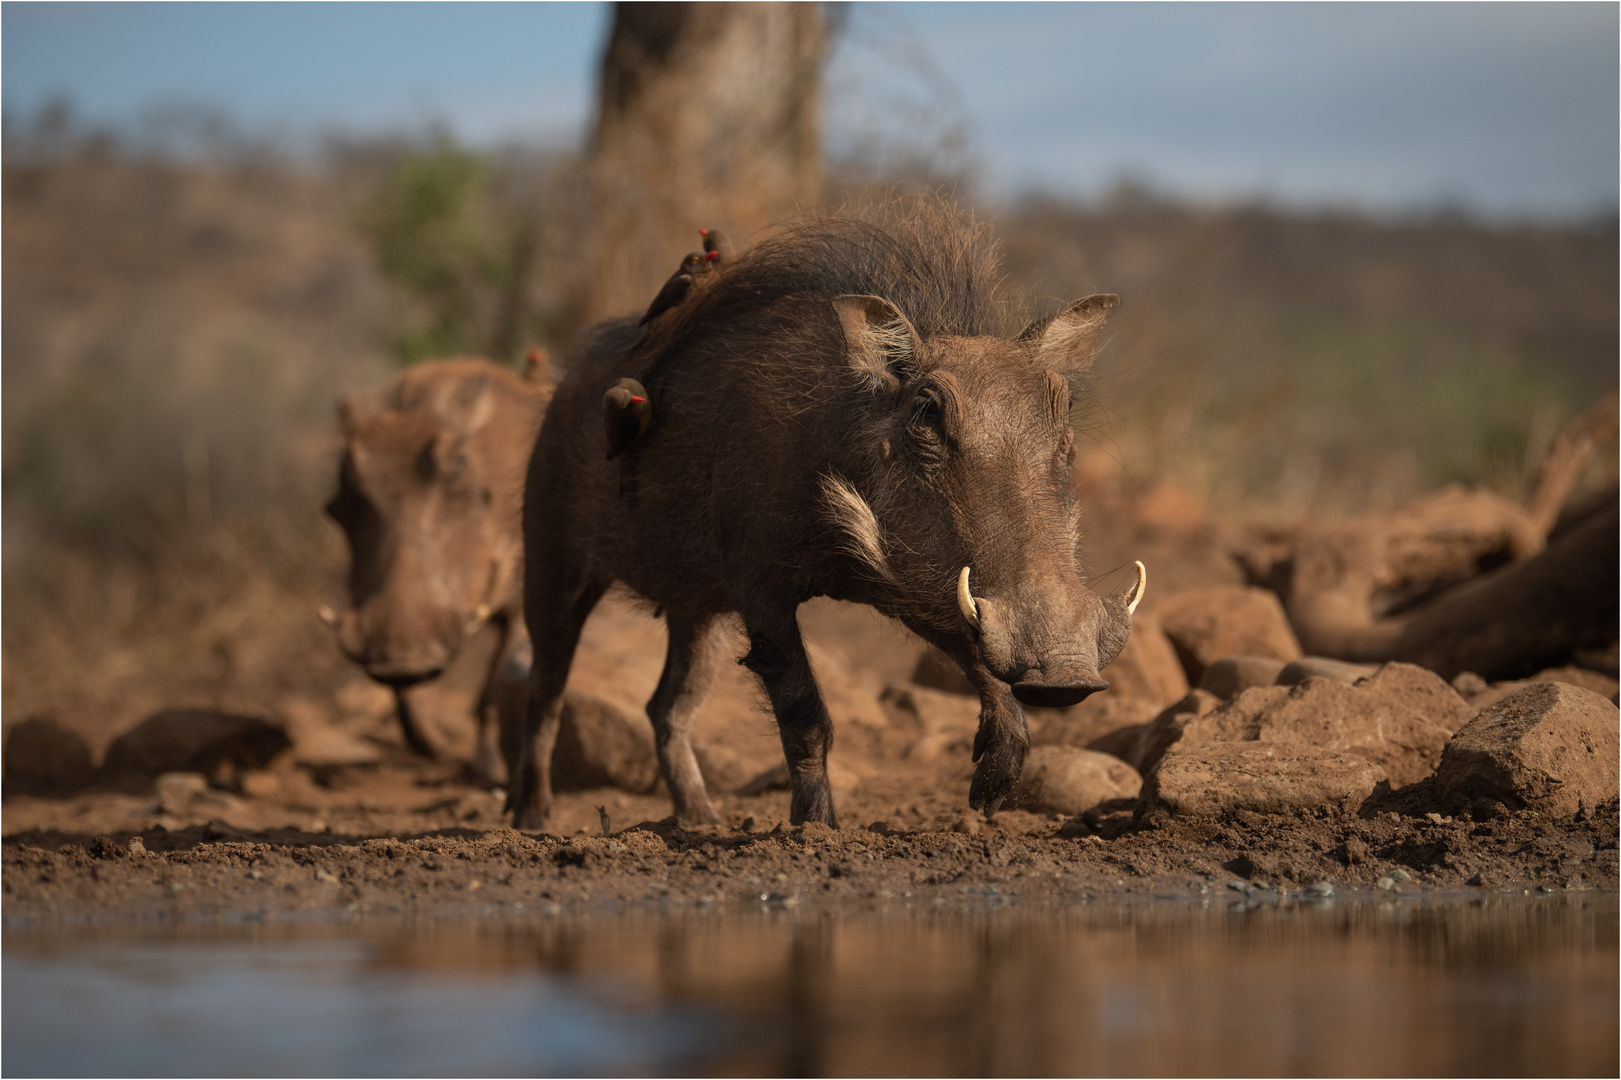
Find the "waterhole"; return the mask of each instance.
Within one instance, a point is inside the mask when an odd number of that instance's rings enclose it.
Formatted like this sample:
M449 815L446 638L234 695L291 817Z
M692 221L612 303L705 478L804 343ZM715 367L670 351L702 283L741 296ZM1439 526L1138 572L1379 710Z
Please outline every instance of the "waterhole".
M1260 903L1237 895L1206 901L1035 909L721 912L443 919L411 922L278 922L140 929L8 930L3 940L3 1071L7 1076L104 1075L1011 1075L1613 1075L1618 1071L1617 896L1599 894Z

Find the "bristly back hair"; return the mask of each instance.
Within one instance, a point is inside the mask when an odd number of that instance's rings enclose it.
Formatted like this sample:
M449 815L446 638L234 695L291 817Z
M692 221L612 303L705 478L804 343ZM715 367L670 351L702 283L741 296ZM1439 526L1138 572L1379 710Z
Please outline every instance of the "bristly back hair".
M979 336L1003 333L1008 306L1002 294L999 250L986 224L937 195L889 200L857 211L803 221L761 242L730 266L699 300L675 310L677 321L660 352L678 352L684 340L712 325L724 325L788 297L829 299L848 294L880 296L895 305L910 321L922 339L938 335Z

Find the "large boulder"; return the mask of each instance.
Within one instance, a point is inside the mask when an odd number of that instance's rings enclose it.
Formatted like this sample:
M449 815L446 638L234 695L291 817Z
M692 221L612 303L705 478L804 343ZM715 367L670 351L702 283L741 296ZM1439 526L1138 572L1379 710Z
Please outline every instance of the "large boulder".
M1490 706L1461 728L1446 747L1436 777L1437 794L1455 806L1479 800L1495 801L1514 809L1532 809L1552 817L1565 817L1616 797L1618 786L1618 755L1621 751L1617 706L1590 690L1560 682L1531 683Z
M1166 751L1180 740L1183 730L1189 722L1222 705L1222 700L1204 689L1195 689L1162 711L1142 729L1136 740L1134 749L1123 757L1143 775L1148 776L1158 764Z
M1026 756L1020 779L1011 799L1013 805L1036 810L1045 810L1071 815L1080 814L1110 800L1138 798L1143 780L1130 765L1112 755L1067 747L1034 747Z
M1167 753L1145 783L1140 806L1148 819L1158 816L1209 816L1240 810L1269 813L1292 813L1324 807L1353 812L1388 778L1377 764L1355 755L1290 744L1243 742L1215 742L1176 748Z
M1373 673L1353 683L1359 689L1394 700L1451 734L1467 723L1477 710L1435 672L1412 664L1394 661L1379 666Z
M146 791L161 773L189 772L215 778L249 769L262 769L292 745L283 727L261 717L232 714L208 709L167 709L153 715L114 741L107 751L97 781L124 791Z
M611 786L635 793L650 793L660 778L651 725L645 717L629 715L617 706L594 695L571 689L565 693L561 722L552 761L552 782L558 791L581 790Z
M55 797L66 797L91 783L94 772L89 749L84 739L48 718L30 718L15 724L7 735L4 748L4 794Z
M1160 610L1161 627L1173 646L1190 684L1197 685L1207 668L1218 659L1230 656L1256 656L1291 661L1301 656L1301 649L1277 596L1266 589L1242 586L1220 586L1180 592L1168 598Z
M1247 690L1230 703L1184 725L1178 745L1250 741L1307 746L1330 752L1356 755L1378 764L1394 785L1401 786L1423 779L1433 773L1452 730L1432 722L1425 714L1396 699L1363 687L1351 687L1330 679L1314 677L1292 688L1277 687Z

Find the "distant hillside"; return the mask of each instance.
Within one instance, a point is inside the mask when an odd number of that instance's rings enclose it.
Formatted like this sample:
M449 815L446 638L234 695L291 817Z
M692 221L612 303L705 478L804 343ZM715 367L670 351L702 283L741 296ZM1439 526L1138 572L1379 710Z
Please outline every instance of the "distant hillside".
M1341 215L1297 216L1260 208L1197 209L1124 196L1097 208L1033 203L997 218L1013 283L1031 295L1057 299L1106 289L1124 297L1101 368L1100 400L1121 421L1108 430L1128 469L1172 474L1216 499L1269 502L1294 511L1352 511L1457 479L1513 487L1559 424L1618 382L1618 238L1613 222L1601 230L1526 227L1496 228L1452 220L1388 223Z

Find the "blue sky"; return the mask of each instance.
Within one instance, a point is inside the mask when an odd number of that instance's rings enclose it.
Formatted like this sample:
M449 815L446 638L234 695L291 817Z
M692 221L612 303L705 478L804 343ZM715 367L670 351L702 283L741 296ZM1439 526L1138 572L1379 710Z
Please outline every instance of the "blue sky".
M1617 205L1621 14L1617 4L916 4L853 4L829 72L829 137L834 146L929 147L957 133L989 194L1007 196L1033 189L1090 197L1128 174L1177 195L1214 200L1263 196L1287 203L1400 211L1452 202L1491 215L1578 217ZM52 94L65 95L86 121L129 125L159 106L200 105L220 110L244 128L296 140L332 128L356 133L410 129L438 119L475 144L510 139L576 144L589 122L596 64L612 12L603 4L54 4L13 2L0 6L0 96L12 121L29 116Z

